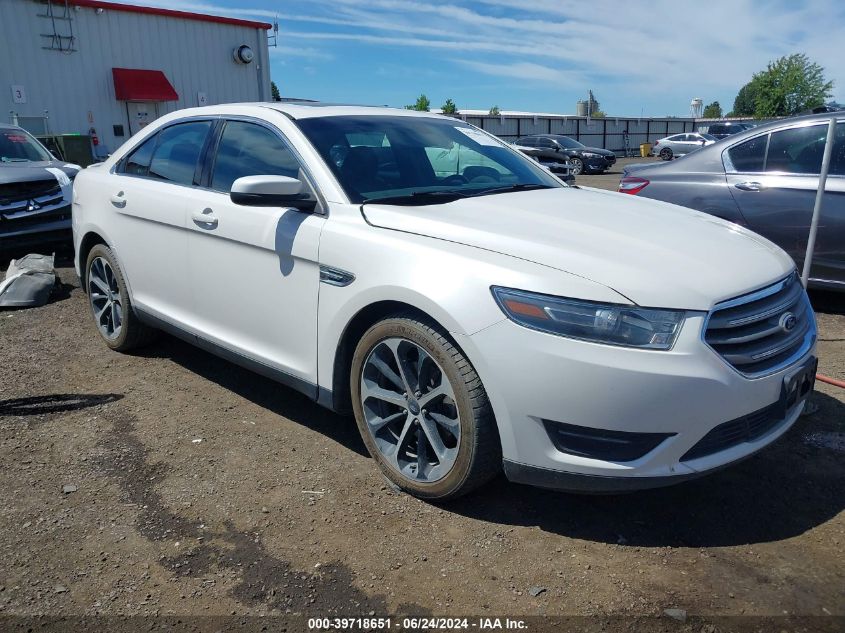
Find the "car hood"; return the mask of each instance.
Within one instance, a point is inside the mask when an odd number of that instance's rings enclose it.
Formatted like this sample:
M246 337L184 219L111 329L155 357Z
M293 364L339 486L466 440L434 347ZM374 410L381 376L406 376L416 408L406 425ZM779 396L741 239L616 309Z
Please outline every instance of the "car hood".
M653 200L591 189L561 188L466 198L440 205L410 207L372 204L361 207L367 221L377 227L423 235L500 253L574 274L609 287L639 305L694 310L709 310L716 302L754 290L783 277L795 268L791 259L773 243L734 224L692 210Z
M0 184L5 184L41 180L48 178L52 176L57 178L56 172L51 170L61 170L69 179L73 179L80 169L78 165L57 161L29 161L27 162L18 162L0 163Z

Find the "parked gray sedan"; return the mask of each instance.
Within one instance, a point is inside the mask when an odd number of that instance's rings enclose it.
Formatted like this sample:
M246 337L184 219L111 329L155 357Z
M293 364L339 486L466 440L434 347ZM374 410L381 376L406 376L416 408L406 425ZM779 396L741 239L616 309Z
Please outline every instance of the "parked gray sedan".
M803 263L817 188L830 113L777 121L730 136L676 161L626 166L618 191L665 201L699 210L745 226L771 240L789 253L800 267ZM812 285L845 291L845 111L837 115L836 134L810 278Z

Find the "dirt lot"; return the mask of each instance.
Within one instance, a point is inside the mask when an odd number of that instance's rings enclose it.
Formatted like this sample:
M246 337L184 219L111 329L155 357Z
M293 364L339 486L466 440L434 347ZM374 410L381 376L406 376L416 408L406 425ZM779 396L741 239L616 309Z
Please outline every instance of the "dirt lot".
M245 616L294 613L359 616L396 614L498 616L658 616L661 630L722 631L744 623L756 630L843 630L845 611L845 390L817 384L818 412L802 418L784 438L764 452L717 475L672 488L624 496L582 497L520 487L499 479L469 498L442 507L394 493L376 472L351 420L335 416L289 390L168 337L135 356L107 352L91 324L86 301L70 268L64 268L52 302L41 309L0 312L0 527L3 537L0 588L0 630L28 626L16 616L142 615L239 616L212 631L256 624ZM820 372L845 378L845 321L839 296L812 295L820 311ZM703 618L682 624L663 615L672 607ZM110 629L152 628L151 619L112 622ZM580 184L614 187L616 175L580 178ZM799 620L717 619L721 616L784 616L809 616ZM629 620L603 620L603 630L628 629ZM302 630L306 622L296 619L287 630ZM282 620L259 621L271 629ZM593 619L569 624L584 629Z

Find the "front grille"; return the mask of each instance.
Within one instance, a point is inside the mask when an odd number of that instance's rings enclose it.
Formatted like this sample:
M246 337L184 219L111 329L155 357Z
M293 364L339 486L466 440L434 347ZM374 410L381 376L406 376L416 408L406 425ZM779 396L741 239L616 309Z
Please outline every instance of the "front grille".
M60 192L60 186L56 178L50 177L51 178L20 182L8 183L0 185L0 206L7 206L14 202L25 201L35 197L50 195Z
M682 462L710 455L745 442L753 441L765 435L775 427L783 418L784 413L782 404L778 402L737 419L722 424L714 428L680 458Z
M0 236L6 233L12 233L28 227L61 221L70 221L72 217L70 205L46 212L28 214L14 218L5 218L0 214Z
M717 304L709 316L705 331L705 342L729 364L745 376L754 377L777 371L804 355L813 344L815 337L815 322L806 293L795 272L785 279L759 291Z

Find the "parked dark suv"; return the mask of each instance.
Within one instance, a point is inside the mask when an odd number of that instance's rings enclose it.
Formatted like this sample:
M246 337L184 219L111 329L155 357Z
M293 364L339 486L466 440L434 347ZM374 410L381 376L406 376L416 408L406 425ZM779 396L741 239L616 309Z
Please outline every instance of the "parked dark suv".
M582 173L600 173L611 167L616 161L616 155L610 150L588 147L569 137L561 135L532 135L519 138L514 144L518 146L535 149L530 153L539 159L541 163L552 163L569 161L572 165L571 173L576 176Z
M20 127L0 123L0 252L15 247L64 240L71 242L71 202L72 182L79 170L79 166L59 161L36 139Z
M711 124L708 128L707 133L717 139L721 139L734 134L750 129L755 126L749 123L739 122L724 122Z

